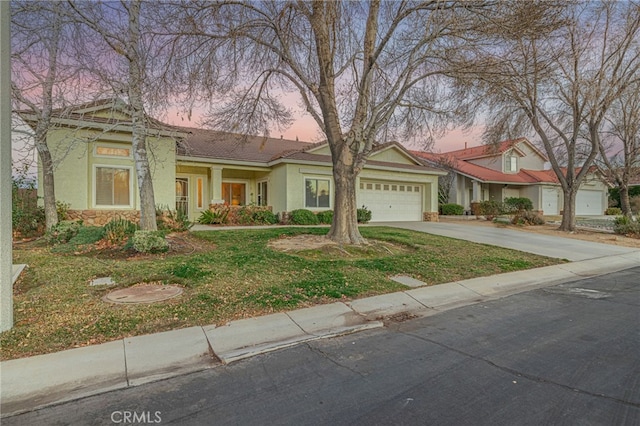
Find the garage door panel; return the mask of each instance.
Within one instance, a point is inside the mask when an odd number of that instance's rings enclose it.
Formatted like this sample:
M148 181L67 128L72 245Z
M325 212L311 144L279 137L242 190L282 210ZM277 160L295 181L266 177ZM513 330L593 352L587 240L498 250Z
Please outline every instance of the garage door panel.
M543 214L548 215L555 215L559 214L559 191L554 188L543 188L542 197L542 206Z
M372 213L372 221L376 222L385 221L418 221L422 220L422 190L421 186L410 183L361 181L360 189L358 195L358 206L365 205Z
M604 214L604 210L602 193L601 191L587 190L578 190L576 197L576 215L600 215Z

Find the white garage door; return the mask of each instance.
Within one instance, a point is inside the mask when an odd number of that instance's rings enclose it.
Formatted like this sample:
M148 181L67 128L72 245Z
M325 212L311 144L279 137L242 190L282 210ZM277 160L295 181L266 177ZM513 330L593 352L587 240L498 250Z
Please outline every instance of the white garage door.
M542 209L544 215L559 215L559 193L558 189L554 188L543 188L542 197Z
M603 215L605 209L603 205L602 191L586 190L579 190L576 196L576 215Z
M391 221L422 221L422 204L423 186L414 184L402 182L384 182L368 181L362 180L360 184L358 195L358 207L365 206L372 212L372 222Z

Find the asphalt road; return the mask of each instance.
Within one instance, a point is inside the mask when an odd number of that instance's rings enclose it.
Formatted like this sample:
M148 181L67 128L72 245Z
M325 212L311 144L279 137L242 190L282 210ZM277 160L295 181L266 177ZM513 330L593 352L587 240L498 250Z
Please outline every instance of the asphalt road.
M499 300L460 308L429 317L390 323L388 327L332 339L321 340L189 375L84 399L1 420L3 425L106 424L149 424L216 425L557 425L640 425L640 272L639 268L520 294Z

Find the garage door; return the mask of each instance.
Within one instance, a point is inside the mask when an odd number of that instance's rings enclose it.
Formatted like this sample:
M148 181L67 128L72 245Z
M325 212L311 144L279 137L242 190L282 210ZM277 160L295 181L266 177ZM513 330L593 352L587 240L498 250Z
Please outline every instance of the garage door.
M602 191L586 190L579 190L576 196L576 215L603 215L605 209L603 205Z
M357 199L359 207L365 205L372 213L372 221L378 222L385 221L422 221L422 199L423 187L412 183L400 182L389 182L361 181Z
M542 197L542 209L544 215L559 215L559 191L555 188L543 188Z

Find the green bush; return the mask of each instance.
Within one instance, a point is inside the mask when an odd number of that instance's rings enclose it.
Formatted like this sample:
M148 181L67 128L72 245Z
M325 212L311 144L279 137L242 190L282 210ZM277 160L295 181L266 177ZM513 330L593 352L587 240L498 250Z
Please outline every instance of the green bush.
M357 221L358 223L362 223L364 224L369 222L372 218L372 213L367 207L363 205L362 208L357 209Z
M318 219L321 224L332 224L334 212L332 210L328 210L326 211L318 212L317 215Z
M493 220L497 216L504 212L504 207L502 203L493 200L481 201L478 206L478 210L479 214L484 216L488 220Z
M441 209L442 215L462 215L464 212L464 207L461 205L453 203L449 203L447 204L443 204L441 205Z
M61 201L56 201L56 210L58 221L63 221L68 219L68 212L70 207L70 203L65 203Z
M132 241L133 248L138 252L143 253L155 253L168 251L169 245L163 233L159 231L146 231L138 230L133 234Z
M51 244L58 244L65 243L69 242L72 238L78 234L80 229L82 225L82 222L70 221L62 221L57 224L53 226L50 230L46 232L45 237L45 241Z
M622 211L620 208L616 207L610 207L605 210L605 215L613 215L615 216L622 215Z
M528 198L524 197L509 197L504 199L504 209L509 213L513 213L525 211L529 211L533 210L533 205L532 201Z
M138 228L136 224L126 219L122 218L114 218L104 226L104 238L109 242L113 244L118 244L122 243L126 241L135 233Z
M315 225L319 224L319 220L317 216L312 211L304 209L298 209L290 212L289 216L289 220L291 224L298 225Z
M522 210L515 214L511 222L516 225L541 225L545 224L544 218L536 212L534 212L531 210Z
M614 231L616 234L629 236L631 237L640 238L640 222L636 219L629 218L628 216L617 216L614 221Z
M278 223L278 219L276 215L272 212L266 209L261 209L253 212L252 217L253 222L256 224L270 225Z
M229 206L222 204L216 204L208 210L203 211L197 221L202 224L223 224L227 223L228 218L230 210Z

